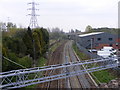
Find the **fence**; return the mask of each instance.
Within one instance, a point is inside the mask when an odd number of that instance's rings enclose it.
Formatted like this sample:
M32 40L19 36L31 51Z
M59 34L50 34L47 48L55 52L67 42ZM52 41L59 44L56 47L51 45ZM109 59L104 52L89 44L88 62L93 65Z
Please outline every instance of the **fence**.
M86 49L77 43L76 44L77 46L80 51L81 51L92 58L99 58L100 56L93 53L87 51L87 49Z

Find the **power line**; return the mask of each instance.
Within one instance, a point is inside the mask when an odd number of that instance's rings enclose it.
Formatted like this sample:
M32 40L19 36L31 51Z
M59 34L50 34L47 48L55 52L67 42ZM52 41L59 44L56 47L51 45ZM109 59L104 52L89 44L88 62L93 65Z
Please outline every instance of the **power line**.
M35 28L39 27L37 20L37 16L40 16L38 15L37 15L35 11L40 9L36 9L35 6L38 5L40 4L38 4L33 1L34 2L27 3L33 6L32 7L32 8L27 9L30 10L31 10L31 14L27 14L31 16L29 27L31 28Z
M26 67L13 61L3 56L2 56L4 59L9 61L23 68L27 68Z

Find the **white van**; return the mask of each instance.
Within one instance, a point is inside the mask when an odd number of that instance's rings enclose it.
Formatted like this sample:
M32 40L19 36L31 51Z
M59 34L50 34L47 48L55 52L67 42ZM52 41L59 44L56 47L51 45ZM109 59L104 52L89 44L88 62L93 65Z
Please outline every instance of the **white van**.
M106 46L104 47L103 48L103 49L97 52L98 55L103 57L104 58L111 57L115 57L116 56L115 53L117 51L112 48L114 47L110 47Z
M98 51L97 53L98 55L104 57L102 58L106 58L110 56L111 54L111 52L109 51Z
M104 46L106 47L103 47L102 51L109 51L116 52L116 50L112 47L108 46Z

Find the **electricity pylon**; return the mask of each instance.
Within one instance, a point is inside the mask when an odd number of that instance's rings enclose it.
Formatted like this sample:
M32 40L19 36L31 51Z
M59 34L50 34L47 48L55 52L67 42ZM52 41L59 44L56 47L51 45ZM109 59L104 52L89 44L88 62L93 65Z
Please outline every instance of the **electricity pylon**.
M40 27L39 26L37 20L37 16L40 16L36 14L35 11L40 9L36 9L35 6L38 5L40 4L38 4L33 1L33 2L27 4L33 5L32 6L32 8L27 9L30 10L31 10L31 14L27 14L31 16L30 23L29 22L29 27L33 29L34 28Z

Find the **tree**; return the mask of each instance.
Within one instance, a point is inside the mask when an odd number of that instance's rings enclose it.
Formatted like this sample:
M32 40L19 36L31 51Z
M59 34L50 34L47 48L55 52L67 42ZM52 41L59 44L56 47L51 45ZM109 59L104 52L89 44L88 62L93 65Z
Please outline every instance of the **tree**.
M71 33L74 33L74 31L75 30L71 29Z
M0 22L0 31L6 31L7 27L6 28L6 23Z
M92 31L92 27L89 25L88 25L85 30L85 32L91 32Z
M50 39L59 40L57 39L64 38L64 36L63 38L64 34L63 29L59 29L57 26L56 28L52 28L51 31L52 32L49 32Z
M16 24L11 23L13 22L8 22L7 25L8 28L16 28Z
M37 28L32 30L28 27L27 31L26 29L10 28L12 29L8 32L6 32L2 31L2 55L8 58L17 63L21 64L26 67L32 67L32 63L35 61L34 65L36 64L37 66L37 63L38 59L46 53L49 43L49 34L46 29L42 28ZM3 67L3 71L6 71L15 69L19 69L22 67L15 65L15 64L8 61L4 59L2 59L3 63L2 62L4 69ZM1 44L0 42L0 46L1 48ZM35 54L35 58L34 56Z
M34 66L36 63L38 58L44 54L47 50L49 42L49 35L46 29L42 28L38 28L31 30L28 26L28 29L24 36L23 35L23 40L25 44L26 48L27 46L27 51L26 49L27 53L26 54L31 56L33 60Z
M33 41L32 32L28 27L27 33L26 31L22 39L27 49L26 52L26 54L31 56L33 58L34 57L33 52Z

